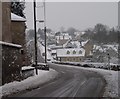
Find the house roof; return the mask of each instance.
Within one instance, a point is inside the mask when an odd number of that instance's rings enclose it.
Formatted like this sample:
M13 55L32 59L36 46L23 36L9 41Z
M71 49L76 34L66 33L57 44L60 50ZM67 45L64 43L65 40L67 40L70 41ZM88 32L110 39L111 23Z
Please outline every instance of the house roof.
M13 13L11 13L11 21L15 21L24 22L26 21L26 19Z
M65 47L72 45L70 46L73 47L81 48L81 46L85 46L85 44L87 44L89 40L83 41L79 42L81 41L75 40L70 40L64 44L64 48Z
M76 57L85 56L85 50L82 48L67 48L63 49L58 49L57 52L57 57Z
M89 40L85 40L87 41L83 41L81 42L82 46L86 46L84 45L87 44Z
M68 40L64 40L66 39L62 40L59 40L58 45L62 45L66 43Z
M93 48L94 51L99 50L101 52L105 52L109 49L111 49L115 51L116 52L118 52L118 44L114 45L110 44L112 45L108 44L109 45L105 44L105 45L100 46L102 45L94 45Z

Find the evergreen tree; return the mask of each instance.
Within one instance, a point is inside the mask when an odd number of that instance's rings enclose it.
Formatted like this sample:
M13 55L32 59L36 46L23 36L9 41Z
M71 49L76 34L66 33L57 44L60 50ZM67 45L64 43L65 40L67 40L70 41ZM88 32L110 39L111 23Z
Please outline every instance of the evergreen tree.
M17 15L25 18L24 12L23 12L25 8L25 1L24 0L20 1L22 0L12 0L11 5L11 12Z

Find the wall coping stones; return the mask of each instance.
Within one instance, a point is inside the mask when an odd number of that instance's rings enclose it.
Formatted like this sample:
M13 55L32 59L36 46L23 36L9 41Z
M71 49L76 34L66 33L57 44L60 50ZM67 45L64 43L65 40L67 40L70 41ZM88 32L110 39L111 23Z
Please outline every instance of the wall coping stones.
M12 47L22 48L22 46L20 45L11 43L0 41L0 45L4 45Z

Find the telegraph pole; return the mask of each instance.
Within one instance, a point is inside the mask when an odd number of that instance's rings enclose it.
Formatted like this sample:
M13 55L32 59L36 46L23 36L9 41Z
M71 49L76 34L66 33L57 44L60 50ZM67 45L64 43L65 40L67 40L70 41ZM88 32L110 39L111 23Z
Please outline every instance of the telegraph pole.
M34 10L34 33L35 33L34 37L35 41L34 40L35 44L34 43L35 46L35 65L36 75L38 75L37 66L38 65L37 60L37 39L36 26L36 1L34 0L33 4Z

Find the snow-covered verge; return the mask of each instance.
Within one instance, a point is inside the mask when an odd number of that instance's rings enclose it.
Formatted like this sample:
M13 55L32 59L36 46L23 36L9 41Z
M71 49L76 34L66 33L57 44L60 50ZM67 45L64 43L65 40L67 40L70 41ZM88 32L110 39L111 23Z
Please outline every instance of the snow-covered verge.
M0 95L1 97L4 96L14 93L25 90L29 89L36 88L41 84L42 84L50 80L55 78L57 75L58 74L57 71L56 71L52 69L51 69L48 71L38 70L38 75L33 76L26 79L20 82L16 81L6 84L0 87Z
M98 69L94 68L91 68L79 67L67 65L63 65L61 66L66 66L70 68L74 68L86 70L96 72L103 76L107 83L106 88L105 86L105 91L103 97L118 97L118 77L120 73L120 71L116 71L108 70L100 69L96 68Z

